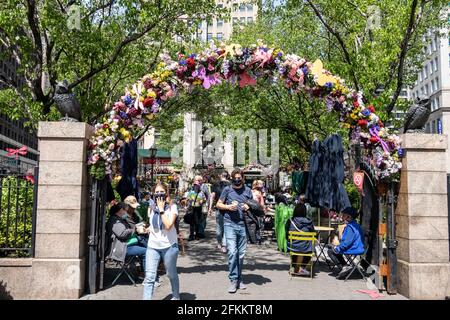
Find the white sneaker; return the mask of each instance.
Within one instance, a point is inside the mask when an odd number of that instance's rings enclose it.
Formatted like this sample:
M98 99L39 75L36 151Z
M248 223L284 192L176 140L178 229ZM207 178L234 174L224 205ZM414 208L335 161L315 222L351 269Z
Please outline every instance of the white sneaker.
M180 300L179 296L178 298L174 297L173 297L169 300Z

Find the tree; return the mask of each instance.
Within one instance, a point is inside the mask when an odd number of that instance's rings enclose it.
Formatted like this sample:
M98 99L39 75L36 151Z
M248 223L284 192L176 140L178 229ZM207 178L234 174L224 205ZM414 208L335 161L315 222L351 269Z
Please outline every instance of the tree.
M85 120L91 120L101 113L104 106L117 99L117 94L122 94L124 86L151 70L157 61L158 55L163 49L171 50L180 45L174 41L175 35L187 39L200 20L217 12L215 2L211 0L184 1L156 0L141 1L117 0L69 1L65 3L59 0L38 1L34 0L5 0L0 3L0 42L5 49L0 59L11 59L19 66L18 73L24 80L23 85L11 77L4 76L0 77L0 109L13 118L24 117L34 122L56 115L52 110L56 82L68 78L70 88L76 93L81 104Z

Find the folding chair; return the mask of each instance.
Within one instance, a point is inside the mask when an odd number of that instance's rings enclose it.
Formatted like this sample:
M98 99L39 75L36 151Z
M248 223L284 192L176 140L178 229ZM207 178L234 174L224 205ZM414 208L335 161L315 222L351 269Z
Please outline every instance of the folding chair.
M314 245L317 240L316 237L316 232L290 231L288 233L288 237L290 245L290 248L292 248L292 242L297 240L304 241L310 241L311 243L312 253L304 253L294 252L291 250L289 250L290 253L291 265L298 265L302 266L309 267L311 281L313 277L313 267ZM310 257L310 261L307 263L293 263L292 258L293 256ZM293 272L291 272L291 268L290 266L289 273L292 279Z
M347 260L348 263L352 268L350 272L345 279L344 282L348 280L349 278L354 272L356 270L360 273L363 278L364 279L362 280L366 282L368 278L360 268L361 268L361 263L364 261L365 264L370 266L370 263L366 260L366 256L369 248L368 241L368 237L369 237L367 233L365 233L364 238L364 251L362 254L358 255L354 255L344 254L344 256ZM356 262L357 259L357 264Z
M131 256L127 256L124 262L113 260L116 264L117 267L118 265L121 269L111 284L111 286L115 286L114 285L120 277L124 274L126 274L128 278L134 286L136 286L136 282L132 275L131 276L131 272L130 268L133 263L135 263L136 259L139 259L139 257L135 255L129 255Z

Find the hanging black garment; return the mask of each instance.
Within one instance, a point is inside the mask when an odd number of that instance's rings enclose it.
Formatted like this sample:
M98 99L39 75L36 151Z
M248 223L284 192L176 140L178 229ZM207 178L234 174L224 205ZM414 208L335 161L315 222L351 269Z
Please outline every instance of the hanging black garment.
M116 188L117 191L121 197L122 201L128 196L132 195L139 199L138 185L136 177L137 173L138 161L137 148L137 141L138 140L134 139L128 143L124 144L122 151L121 158L120 168L122 177L118 184Z
M351 206L348 196L343 183L345 176L344 169L345 163L344 165L343 155L344 151L341 137L335 134L327 138L325 142L324 141L326 151L324 159L324 174L326 178L323 190L324 190L324 207L335 210L339 212L346 208Z
M309 166L309 178L307 183L306 192L306 197L311 205L315 207L319 206L320 197L322 185L322 172L323 158L322 145L320 141L316 140L313 143L310 157Z
M307 186L306 196L312 206L322 207L338 211L341 211L351 205L346 191L343 184L344 178L344 166L342 138L338 135L333 135L326 138L324 142L314 141L310 158L310 168Z

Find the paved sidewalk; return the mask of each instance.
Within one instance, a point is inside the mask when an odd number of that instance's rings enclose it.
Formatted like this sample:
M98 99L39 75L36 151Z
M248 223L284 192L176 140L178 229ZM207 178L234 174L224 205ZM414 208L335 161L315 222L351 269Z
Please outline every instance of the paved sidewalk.
M331 299L360 300L371 300L369 295L357 292L354 290L369 290L363 280L356 278L348 281L336 280L323 264L317 269L314 280L291 278L288 274L289 256L276 250L275 240L262 246L248 245L243 274L247 289L241 290L234 294L230 294L226 291L229 286L226 254L220 253L216 246L215 233L215 221L214 217L209 217L207 222L206 239L189 242L185 241L186 247L186 255L178 257L178 270L180 281L181 300L226 300L230 299L247 300L276 300L285 299L308 300ZM115 286L102 291L94 295L86 295L80 299L142 299L143 287L140 283L133 287L124 275ZM162 276L162 285L155 290L154 299L171 299L170 283L166 276ZM376 300L402 300L407 299L400 295L389 295L384 292L383 297ZM188 229L182 221L180 227L186 239L188 235ZM105 275L106 283L111 282L111 275Z

